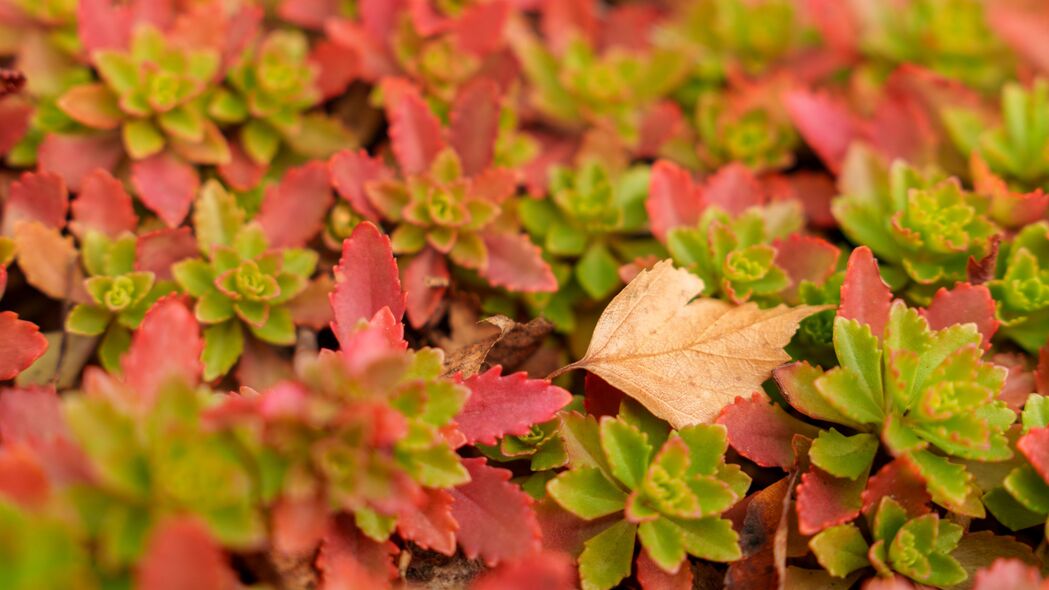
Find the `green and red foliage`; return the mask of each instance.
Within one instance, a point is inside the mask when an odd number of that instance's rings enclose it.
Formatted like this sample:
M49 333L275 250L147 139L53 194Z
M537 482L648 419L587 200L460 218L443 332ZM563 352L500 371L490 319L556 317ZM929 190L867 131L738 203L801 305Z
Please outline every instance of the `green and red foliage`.
M569 589L804 588L1049 589L1049 125L1049 9L1027 0L144 0L0 0L0 234L0 586L15 590L373 588Z

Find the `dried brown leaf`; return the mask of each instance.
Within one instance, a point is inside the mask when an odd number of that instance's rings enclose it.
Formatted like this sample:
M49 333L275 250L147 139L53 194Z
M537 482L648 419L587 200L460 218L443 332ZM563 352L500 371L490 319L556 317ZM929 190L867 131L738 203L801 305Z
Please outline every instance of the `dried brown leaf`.
M691 424L712 421L722 407L739 395L746 395L758 388L774 368L790 359L783 348L790 340L802 319L825 308L821 306L777 307L763 310L752 303L737 306L717 299L693 299L703 288L703 281L686 270L674 268L669 260L640 273L605 309L595 328L588 351L582 359L562 370L585 368L639 401L650 411L678 428Z

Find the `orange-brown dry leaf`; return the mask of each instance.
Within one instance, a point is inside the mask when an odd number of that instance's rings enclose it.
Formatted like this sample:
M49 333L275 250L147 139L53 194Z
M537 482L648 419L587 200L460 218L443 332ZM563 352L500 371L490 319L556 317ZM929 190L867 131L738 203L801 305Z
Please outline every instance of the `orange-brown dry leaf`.
M679 428L690 424L710 422L722 407L739 395L746 395L758 388L772 370L790 358L783 348L790 340L801 320L825 307L814 306L759 308L754 304L735 305L716 299L692 299L703 289L703 281L686 270L676 269L668 259L638 275L610 302L597 323L585 358L565 368L583 368L596 374L642 403L648 410Z

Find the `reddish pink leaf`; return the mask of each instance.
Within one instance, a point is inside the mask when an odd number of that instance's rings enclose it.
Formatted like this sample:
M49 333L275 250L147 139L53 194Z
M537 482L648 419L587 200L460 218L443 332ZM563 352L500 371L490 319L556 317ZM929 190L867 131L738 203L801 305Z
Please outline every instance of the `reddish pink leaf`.
M82 179L97 168L113 171L124 154L119 134L106 133L94 135L69 135L47 134L39 146L37 157L39 170L54 172L63 178L71 191L79 191Z
M865 581L861 590L925 590L929 587L920 587L913 585L907 578L895 574L891 577L872 577Z
M232 590L234 586L234 575L221 548L203 525L187 517L170 519L161 524L150 534L145 553L138 564L136 587L142 590L184 590L190 588L197 590Z
M687 125L685 118L677 104L670 100L666 100L658 103L649 109L641 121L637 151L639 155L646 157L657 157L664 144L685 132Z
M279 183L268 188L259 213L255 219L259 222L269 239L271 248L302 247L321 230L326 215L334 199L331 191L327 165L321 161L313 162L287 170Z
M326 275L321 275L309 283L305 290L303 291L287 304L289 310L296 325L305 326L318 331L331 324L334 318L329 296L334 288L334 282L332 278Z
M0 381L11 379L27 368L46 351L48 344L47 339L39 332L39 328L33 323L18 319L18 315L10 311L0 312L0 341Z
M529 379L526 373L520 372L505 376L501 375L502 368L498 365L483 373L464 380L471 393L456 420L459 428L466 437L468 443L494 444L496 439L509 435L522 435L527 433L532 425L547 421L553 418L559 410L571 401L570 393L544 379Z
M665 241L668 230L681 226L690 227L696 225L705 206L702 193L688 171L669 161L660 160L652 167L646 208L649 215L652 233L661 241Z
M459 48L466 52L481 55L494 52L504 45L504 33L510 12L510 8L506 0L497 0L486 3L476 3L468 7L456 21L452 23L451 32L455 37Z
M173 228L166 228L143 234L138 239L136 246L136 253L135 266L136 270L153 272L158 280L172 280L171 266L177 262L198 255L198 245L189 227Z
M829 169L836 174L839 172L849 146L859 133L853 114L842 101L829 95L805 90L795 90L786 95L785 103L788 114L801 135Z
M431 248L427 248L412 258L405 267L402 275L406 293L406 304L407 314L410 324L417 329L425 325L434 315L441 304L449 283L450 277L446 262L443 256Z
M515 292L554 292L558 287L557 281L550 267L542 258L542 250L531 242L527 235L521 234L500 233L490 232L482 236L488 252L488 263L482 274L492 286L499 286Z
M37 221L50 228L61 229L65 227L69 204L69 198L65 183L61 177L49 172L24 172L20 178L11 183L3 217L3 235L11 235L16 224L21 221Z
M450 118L450 143L459 155L465 174L472 177L488 168L492 161L500 117L499 90L494 82L484 79L478 79L464 86L458 94L452 107Z
M321 29L328 18L339 16L339 0L281 0L277 8L278 15L287 22L309 29Z
M98 231L114 238L124 232L134 232L138 223L138 218L134 211L132 200L124 188L123 184L103 169L97 169L84 178L80 192L71 204L73 220L71 227L79 235L83 235L90 230Z
M990 567L976 571L971 590L1046 590L1047 585L1043 583L1043 579L1036 567L1019 559L998 558L994 561Z
M917 166L922 164L935 162L939 138L931 120L919 100L903 88L894 88L890 85L887 93L878 103L870 120L861 122L860 126L864 139L889 160L905 159Z
M345 92L346 88L360 75L360 66L357 52L344 46L323 38L312 47L309 59L317 67L318 75L315 84L324 100L338 96ZM295 4L296 0L289 2Z
M0 102L0 154L6 155L25 135L29 127L31 116L34 108L26 101L18 98L8 97Z
M625 394L620 390L611 385L599 376L593 373L587 372L584 383L585 389L585 395L584 402L587 413L596 417L617 415L623 398Z
M761 180L764 185L764 189L771 201L792 200L801 202L808 225L818 228L830 229L838 227L831 211L831 202L838 193L834 180L827 174L821 172L799 171L789 175L771 174L763 176Z
M258 391L266 390L283 380L289 380L294 378L294 372L290 361L282 356L275 347L262 343L253 339L248 339L245 343L244 351L235 369L236 380L243 387L249 387Z
M1048 343L1040 349L1035 374L1036 391L1040 394L1045 396L1049 396L1049 343Z
M690 563L687 559L679 567L678 571L674 573L667 573L649 557L647 550L642 550L637 558L636 564L637 568L636 575L638 582L643 590L691 590L693 579Z
M583 550L585 542L611 525L619 521L621 515L615 514L588 521L582 519L565 510L550 498L538 501L534 507L542 533L542 542L545 550L563 552L577 557Z
M152 211L169 227L173 228L181 225L187 214L199 188L199 178L195 168L169 153L164 152L145 159L136 161L131 165L131 181L143 204Z
M572 558L563 552L544 551L510 563L504 563L495 568L484 573L470 586L470 590L573 590L577 588L576 580L577 574Z
M152 399L161 386L172 380L177 379L194 387L199 381L202 371L200 357L203 345L198 324L191 311L177 298L167 297L154 304L133 336L130 348L121 361L126 383L145 399Z
M27 445L5 443L0 449L0 496L23 507L32 509L40 507L47 501L51 487L47 473L36 454Z
M465 458L461 461L471 475L471 481L449 491L455 500L451 511L459 526L458 541L467 557L473 559L480 556L490 567L502 561L518 559L540 550L540 528L529 496L508 481L512 474L507 470L488 466L483 458Z
M855 480L835 477L813 466L802 476L796 492L796 503L799 531L804 535L812 535L828 527L849 522L858 515L862 506L861 495L864 489L865 477L860 477Z
M726 426L729 442L735 450L745 457L764 467L778 467L788 470L796 464L797 459L794 455L791 442L795 435L801 435L813 440L818 434L818 429L791 416L761 393L756 392L748 399L738 396L732 404L723 408L715 422Z
M407 0L359 0L358 5L360 19L367 31L376 38L384 39L391 35L397 24L397 20Z
M327 529L329 517L329 508L324 498L308 496L301 498L282 497L273 506L271 518L272 541L274 550L285 555L297 555L310 554L317 546Z
M797 291L802 281L810 281L820 285L833 273L836 268L840 252L839 248L819 237L809 236L795 233L784 239L777 240L773 245L776 250L775 264L785 270L792 283L790 288L783 293L784 298L791 302L796 302Z
M1049 72L1049 48L1042 42L1049 33L1049 16L1039 4L1000 1L989 4L987 10L988 23L1001 39L1022 57L1043 73Z
M375 362L405 350L407 345L403 338L404 325L396 319L388 307L382 307L367 324L357 326L352 330L348 328L344 332L339 332L341 357L345 365L352 374L361 375L368 371Z
M408 81L394 78L385 81L383 87L386 103L386 113L390 126L389 133L393 151L404 174L408 175L421 173L427 170L437 154L446 147L440 122L420 95L418 89Z
M336 285L330 297L334 318L332 328L339 340L344 343L349 333L355 330L360 319L369 320L382 308L389 308L395 320L399 321L405 311L405 296L402 292L396 262L393 255L389 238L370 222L362 222L356 226L350 237L345 240L339 264L333 269Z
M392 542L377 543L362 534L353 523L351 516L344 514L333 519L324 538L317 561L317 567L321 574L321 590L373 589L380 590L391 586L390 582L396 577L397 571L391 559L399 551Z
M56 439L66 439L70 435L62 411L58 395L52 387L32 387L0 390L0 439L5 445L19 442L31 445Z
M453 498L449 492L439 489L425 489L422 503L398 514L397 530L402 538L410 540L424 548L433 550L446 555L454 555L456 546L456 532L459 526L452 514Z
M884 497L890 497L899 503L913 518L929 512L929 504L931 498L926 489L925 482L913 464L905 460L895 459L881 468L877 473L868 479L867 486L861 495L863 512L867 513L872 510L876 510Z
M476 197L494 203L499 204L512 196L517 190L517 175L515 170L504 168L488 168L476 176L470 179L470 186L469 191Z
M841 301L837 315L847 319L853 319L870 326L873 334L880 338L888 319L892 296L891 290L881 277L878 270L878 266L870 249L864 245L852 251L847 265L845 278L841 290Z
M6 289L7 283L8 274L6 265L0 265L0 298L1 300Z
M1030 393L1037 390L1037 369L1033 371L1029 369L1027 356L1021 353L1013 352L1000 352L992 355L990 361L1008 370L1005 383L998 395L997 399L1006 403L1009 408L1017 412L1021 411Z
M591 46L595 45L600 24L598 20L597 9L594 3L588 0L542 0L542 11L541 30L547 41L550 50L557 54L563 52L576 37L580 37Z
M229 162L217 167L219 174L228 186L239 191L248 191L257 186L265 174L267 167L257 163L249 157L237 141L230 141L229 144L231 157Z
M734 215L741 213L748 208L763 204L766 199L764 189L752 171L743 164L737 162L733 162L721 168L702 185L702 198L706 205L715 205Z
M446 16L435 8L430 0L408 0L408 9L416 34L425 37L433 36L445 32L448 28L452 21L451 18Z
M1044 218L1049 204L1049 196L1039 188L1027 193L1014 192L1003 179L995 174L980 155L974 151L970 159L970 168L975 191L991 196L991 215L998 222L1008 227L1021 227Z
M1017 448L1027 459L1039 474L1047 482L1049 482L1049 428L1038 428L1032 429L1017 441Z
M949 291L943 288L938 290L929 306L921 312L934 330L938 330L957 324L974 323L983 337L983 345L986 350L990 347L990 340L996 331L1000 322L995 318L996 310L995 302L988 289L984 285L973 286L967 283L959 283Z
M355 211L369 220L376 222L380 219L380 215L375 209L368 198L365 189L366 184L372 181L389 179L391 175L380 159L369 156L366 150L361 149L357 151L349 150L343 150L332 156L329 162L329 170L332 183L339 195L348 201Z
M83 0L78 3L77 10L78 33L81 43L88 54L98 49L121 49L127 47L129 42L132 24L132 14L129 6L116 4L110 0Z
M640 52L646 52L650 49L653 29L661 24L667 16L663 7L651 5L631 4L620 4L614 6L610 6L604 16L600 36L600 45L606 51L616 48L620 48Z

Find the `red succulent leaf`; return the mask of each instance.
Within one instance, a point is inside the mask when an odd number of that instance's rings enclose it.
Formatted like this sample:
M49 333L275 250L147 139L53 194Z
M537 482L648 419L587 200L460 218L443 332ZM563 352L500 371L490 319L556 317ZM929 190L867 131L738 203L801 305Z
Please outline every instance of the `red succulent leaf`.
M157 215L168 227L175 228L183 222L198 191L200 182L196 169L170 153L164 152L145 159L136 161L131 166L131 181L143 204Z
M175 378L194 387L199 382L202 371L200 358L203 346L199 326L193 314L182 301L174 297L166 297L155 304L147 313L138 330L133 334L130 348L122 360L125 381L131 389L148 400L152 399L161 387Z
M515 170L504 168L488 168L470 180L470 193L474 197L498 204L513 196L517 188L517 174Z
M27 368L37 359L42 356L48 347L48 342L35 324L18 319L18 315L10 311L0 312L0 334L4 334L0 341L0 381L11 379Z
M393 151L404 174L417 174L426 171L434 159L446 146L440 121L430 109L414 85L403 79L392 78L384 81L383 90L386 103L386 113L390 126L389 133Z
M764 467L779 467L786 470L795 465L797 461L791 443L796 434L812 439L818 435L818 429L791 416L760 392L755 392L749 399L738 396L732 404L723 408L715 422L723 425L727 428L728 439L733 448L743 456Z
M228 186L239 191L248 191L257 186L265 174L267 167L257 163L248 155L237 141L229 141L230 161L217 167L219 174Z
M413 328L420 328L432 318L440 306L449 283L450 276L446 261L442 255L431 248L426 248L416 256L412 257L404 269L402 276L406 292L406 307L409 321Z
M168 520L161 524L150 534L145 553L139 562L136 574L136 588L143 590L183 590L189 588L197 590L232 590L235 586L235 580L222 549L201 523L187 517Z
M859 514L862 506L861 496L864 489L865 478L860 477L855 480L835 477L813 466L802 477L796 491L796 503L799 531L804 535L812 535L828 527L849 522Z
M1036 385L1035 389L1040 395L1049 396L1049 343L1048 343L1040 349L1036 368L1034 372Z
M61 229L65 227L69 204L68 192L64 181L60 176L49 172L24 172L19 179L11 182L3 217L3 235L11 235L16 224L21 221L36 221L50 228Z
M512 562L505 562L479 576L470 587L471 590L532 590L536 589L551 590L573 590L578 587L576 583L577 575L572 558L564 553L552 551L543 551Z
M330 521L330 526L324 537L317 560L317 567L321 574L321 590L340 590L361 588L376 589L390 588L397 571L391 558L398 553L397 547L389 541L379 543L363 535L352 522L352 517L343 514Z
M843 101L824 93L819 93L807 90L793 90L786 95L785 103L788 114L802 137L830 170L836 174L840 171L850 144L858 137L860 130L851 111Z
M640 124L639 137L637 151L640 156L653 158L659 155L660 151L664 145L671 140L682 135L687 128L687 123L680 107L672 101L666 100L653 105L644 115Z
M317 67L318 75L315 84L324 100L341 95L346 89L359 75L360 69L358 53L351 49L329 40L321 40L312 47L309 59ZM295 0L285 4L299 4Z
M750 207L762 205L766 200L765 191L755 175L749 168L738 162L733 162L721 168L704 182L702 189L703 200L706 205L715 205L732 214L737 215Z
M6 154L20 142L28 130L33 109L32 105L23 99L12 97L7 97L0 102L0 154Z
M1028 357L1024 354L1017 352L998 352L991 356L990 361L1008 370L1004 385L996 398L1006 403L1009 408L1017 412L1021 411L1030 393L1037 390L1037 376L1038 369L1031 370L1028 365Z
M188 226L180 228L166 228L143 234L139 236L136 245L136 252L135 265L136 270L153 272L158 280L172 280L171 266L179 261L196 256L198 252L198 245Z
M124 232L134 232L138 223L138 218L134 211L132 200L124 188L123 184L104 169L97 169L84 178L80 192L71 204L73 221L70 228L79 235L83 235L90 230L101 232L114 238Z
M967 283L959 283L949 291L944 288L938 290L929 306L921 312L932 329L938 330L957 324L974 323L982 336L984 349L989 349L991 339L1000 323L996 318L996 306L989 290L983 285L974 286Z
M70 135L46 134L38 149L37 158L39 170L54 172L63 178L71 191L79 191L82 180L91 172L98 168L110 171L114 170L124 154L119 134L107 133L92 135Z
M594 373L587 372L584 383L585 392L584 403L587 413L597 417L606 416L617 416L622 400L625 394Z
M360 19L365 29L375 38L386 39L393 33L402 10L406 4L406 0L359 0L358 5L358 11L360 15Z
M318 331L331 324L334 318L329 296L334 288L334 282L332 278L326 275L321 275L309 283L303 291L287 304L295 325L308 327Z
M692 227L697 223L705 206L701 190L688 171L669 161L660 160L652 167L649 184L649 195L646 201L646 208L649 215L652 233L662 241L666 241L667 231L680 226Z
M1017 449L1024 455L1045 482L1049 482L1049 427L1040 428L1032 429L1017 441Z
M470 177L480 173L489 167L493 159L495 143L499 129L500 109L500 94L498 86L492 80L478 79L464 85L456 97L451 109L449 136L450 143L459 155L464 173ZM490 4L485 6L496 6L499 4Z
M376 222L380 219L380 215L368 199L365 189L366 184L372 181L389 179L391 175L380 159L369 156L366 150L343 150L333 155L329 161L329 170L332 183L339 195L350 203L354 211L368 219Z
M58 395L53 387L32 387L28 388L0 390L0 441L5 446L24 445L32 449L54 483L60 484L85 480L88 475L88 468L84 457L72 441L61 407ZM85 371L85 380L91 374Z
M458 46L463 51L477 55L484 55L500 49L504 44L504 32L510 16L510 6L506 0L497 0L486 3L476 3L470 6L451 24L450 31L455 37Z
M861 590L924 590L929 587L923 586L916 586L908 579L900 575L893 574L891 577L873 577L866 580L863 584Z
M833 179L827 173L807 171L799 171L788 175L780 174L768 174L761 178L766 193L771 201L792 200L801 203L808 224L813 227L828 229L834 228L838 225L831 211L831 202L838 194L838 190Z
M318 496L308 496L300 498L291 498L286 496L279 499L273 506L271 518L272 542L274 550L285 555L298 555L311 554L321 540L327 529L329 518L329 508L325 498Z
M284 20L292 24L311 29L321 29L329 17L339 16L339 0L281 0L277 8L277 14Z
M48 499L51 485L47 473L35 452L29 446L22 444L5 444L0 449L0 496L21 506L32 509L42 506Z
M887 92L878 103L870 119L859 123L864 139L889 160L904 159L917 165L935 161L938 137L933 124L918 98L912 95L901 82L887 84Z
M430 0L408 0L408 9L412 24L414 26L416 34L424 37L433 36L445 32L452 23L452 19L446 16L435 8Z
M673 573L666 572L649 557L647 550L642 550L636 559L636 576L642 590L688 590L692 588L693 578L690 563L687 559L680 565L677 572Z
M641 52L648 51L651 46L651 32L667 17L665 9L659 6L632 4L622 4L611 7L605 14L600 32L600 46L606 50L614 48L621 48Z
M988 23L998 36L1018 54L1042 73L1049 72L1049 49L1040 40L1045 39L1049 31L1049 15L1037 4L1014 2L995 2L988 5L987 12Z
M1043 583L1043 579L1037 567L1019 559L1011 558L999 558L994 561L990 567L976 571L971 590L1045 590L1048 586Z
M892 296L891 288L882 280L877 263L870 249L864 245L852 251L847 265L845 278L841 288L841 301L838 311L838 316L848 319L853 319L869 326L876 337L881 337L888 319Z
M785 271L792 282L791 287L782 293L786 301L795 302L800 283L807 280L817 284L823 283L836 270L840 249L822 238L794 233L784 239L778 240L772 245L776 249L775 264Z
M457 376L457 381L464 383L470 389L471 394L456 419L460 431L465 435L467 444L495 444L497 438L512 435L522 435L527 433L532 425L548 421L554 417L558 411L571 401L571 394L545 379L529 379L525 371L503 376L501 367L497 365L487 371L464 380Z
M339 332L341 358L350 372L356 375L364 374L374 362L407 349L407 343L403 338L404 325L395 318L388 307L382 307L367 324L357 325L356 329Z
M890 497L897 502L914 518L930 511L929 503L931 498L926 489L925 481L911 462L900 459L895 459L883 467L874 475L868 479L867 486L862 495L862 510L866 513L872 510L876 510L884 497Z
M786 575L787 544L791 511L791 491L797 475L792 474L751 495L729 509L725 516L733 522L733 527L740 534L740 544L743 554L741 559L730 564L725 579L725 590L747 590L753 588L772 588L781 587Z
M563 52L574 39L580 37L590 46L595 46L599 29L598 17L594 3L587 0L541 0L542 4L541 23L541 30L550 49L557 54Z
M456 544L456 533L459 526L452 514L453 498L449 492L441 489L424 489L422 504L412 506L398 515L397 530L402 538L410 540L424 548L433 550L448 556L455 554Z
M360 319L369 320L381 309L388 308L397 322L402 318L405 310L405 296L402 292L396 262L393 255L389 238L370 222L362 222L355 227L350 237L345 239L339 264L333 269L336 286L330 297L334 319L331 327L339 340L345 345L344 339L355 330Z
M452 507L452 514L459 526L458 541L467 557L473 559L479 556L490 566L502 561L518 559L540 550L541 533L530 497L509 481L512 473L507 470L488 466L483 458L463 458L462 463L470 473L471 481L450 490L455 501Z
M558 283L550 267L542 258L542 250L530 241L527 235L509 233L489 232L482 235L488 254L488 263L482 274L492 286L499 286L515 292L552 292L557 290Z
M0 299L2 299L6 289L7 283L8 273L6 265L0 265Z
M116 4L110 0L83 0L77 4L77 15L78 33L81 43L88 54L94 51L102 49L121 49L128 46L133 20L130 6L122 4Z
M836 51L849 56L857 52L857 42L861 37L858 23L852 5L834 0L808 0L805 4L807 16L812 19L813 24L820 32L822 38L827 45Z
M316 161L287 170L278 184L268 187L259 213L256 218L266 234L272 248L302 247L321 230L325 217L334 199L331 189L327 164L322 161Z
M1049 206L1049 195L1039 188L1027 193L1014 192L1004 180L993 172L978 152L973 151L970 160L970 167L974 189L978 193L991 196L991 215L1000 223L1009 227L1020 227L1043 219Z

